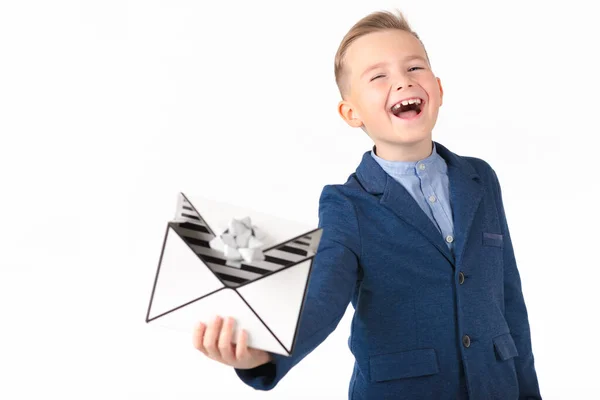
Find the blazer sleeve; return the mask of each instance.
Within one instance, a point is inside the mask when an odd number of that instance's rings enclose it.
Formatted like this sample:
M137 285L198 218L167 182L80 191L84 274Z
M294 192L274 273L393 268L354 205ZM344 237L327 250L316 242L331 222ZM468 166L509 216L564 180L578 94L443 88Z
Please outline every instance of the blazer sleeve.
M501 227L504 237L504 291L505 317L508 323L511 334L517 347L518 355L515 359L515 364L519 387L519 400L541 400L537 376L535 368L531 342L530 327L528 320L528 314L523 295L520 276L517 266L512 242L502 199L502 190L496 172L492 170L496 191L496 200Z
M257 390L271 390L297 364L327 338L337 326L347 310L357 282L358 259L361 247L357 216L354 205L340 191L336 186L326 185L322 191L319 202L319 225L323 231L317 254L314 259L303 310L300 320L297 339L293 354L289 357L272 353L273 361L253 369L235 369L236 374L244 383Z

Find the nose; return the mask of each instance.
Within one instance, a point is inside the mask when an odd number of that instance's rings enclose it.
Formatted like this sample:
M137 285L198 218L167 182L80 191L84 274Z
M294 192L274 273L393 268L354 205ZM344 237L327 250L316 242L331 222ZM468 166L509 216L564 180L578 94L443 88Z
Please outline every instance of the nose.
M414 86L411 84L407 84L409 85L398 85L396 88L396 90L400 90L404 87L406 87L410 88Z

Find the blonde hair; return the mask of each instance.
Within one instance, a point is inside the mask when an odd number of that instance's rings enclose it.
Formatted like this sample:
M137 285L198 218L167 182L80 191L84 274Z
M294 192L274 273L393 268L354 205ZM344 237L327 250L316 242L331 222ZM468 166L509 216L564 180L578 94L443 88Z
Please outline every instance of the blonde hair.
M349 89L346 80L347 72L345 66L345 56L347 51L351 44L359 38L370 33L391 29L395 29L407 32L411 34L418 39L424 49L428 63L430 63L428 54L423 43L417 33L413 31L408 22L401 11L397 10L395 13L388 11L382 11L374 12L364 17L351 27L342 40L340 45L336 53L334 63L334 72L337 86L343 98Z

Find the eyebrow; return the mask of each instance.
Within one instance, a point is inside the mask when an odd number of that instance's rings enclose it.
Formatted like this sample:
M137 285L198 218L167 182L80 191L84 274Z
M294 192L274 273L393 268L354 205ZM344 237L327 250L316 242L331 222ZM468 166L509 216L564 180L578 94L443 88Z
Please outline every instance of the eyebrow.
M366 69L363 72L360 77L362 78L364 75L368 73L368 72L380 67L387 66L390 64L386 62L380 62L370 66ZM417 59L421 60L426 63L427 63L426 59L423 57L419 55L411 55L404 58L404 61L408 61Z

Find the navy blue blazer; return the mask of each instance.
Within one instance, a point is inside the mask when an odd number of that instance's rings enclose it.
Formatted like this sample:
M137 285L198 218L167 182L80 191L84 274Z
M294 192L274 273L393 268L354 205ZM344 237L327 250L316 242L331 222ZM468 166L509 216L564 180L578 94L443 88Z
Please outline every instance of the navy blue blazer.
M255 389L270 390L300 361L328 337L336 327L351 302L355 310L348 345L356 359L348 394L352 400L373 399L456 399L461 382L465 378L470 400L541 399L532 351L528 317L502 200L501 189L495 172L488 163L478 158L459 156L436 142L437 151L447 162L451 204L455 228L455 253L450 251L442 236L404 187L387 174L367 152L356 170L343 185L324 186L319 205L319 224L323 229L319 252L315 258L299 329L295 350L291 357L273 355L274 362L249 370L234 370L242 380Z

